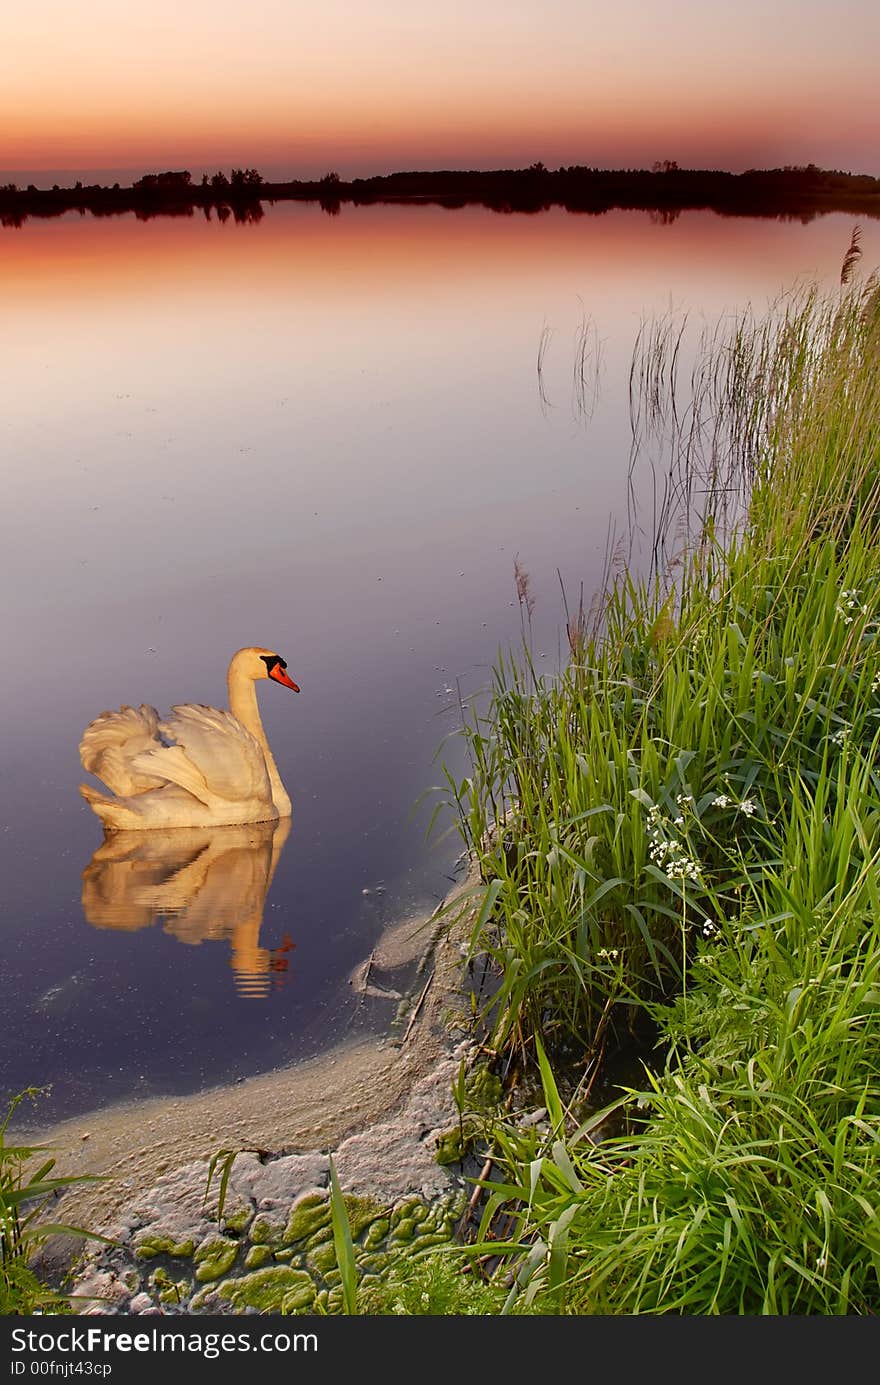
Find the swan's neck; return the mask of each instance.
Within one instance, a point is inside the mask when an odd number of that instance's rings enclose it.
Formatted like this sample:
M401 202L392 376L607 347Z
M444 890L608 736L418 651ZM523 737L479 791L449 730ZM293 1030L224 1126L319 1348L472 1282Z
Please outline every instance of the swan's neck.
M287 817L291 811L291 802L282 782L264 731L258 705L255 682L250 676L235 668L233 663L229 670L228 681L229 706L232 714L257 740L263 751L271 786L273 802L280 817Z

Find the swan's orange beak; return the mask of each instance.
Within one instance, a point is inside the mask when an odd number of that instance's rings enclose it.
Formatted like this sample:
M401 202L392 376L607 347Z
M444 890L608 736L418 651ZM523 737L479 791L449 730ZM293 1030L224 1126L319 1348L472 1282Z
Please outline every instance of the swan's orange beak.
M273 667L269 673L269 677L280 684L289 688L298 693L300 690L299 686L290 678L279 662Z

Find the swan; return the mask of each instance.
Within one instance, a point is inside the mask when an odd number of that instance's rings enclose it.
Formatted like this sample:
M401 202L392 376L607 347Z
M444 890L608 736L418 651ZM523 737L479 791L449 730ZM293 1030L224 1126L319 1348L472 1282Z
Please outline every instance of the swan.
M256 682L268 679L299 693L299 687L288 675L286 662L280 655L262 647L246 647L233 654L227 673L229 712L198 704L175 705L171 716L162 722L156 709L143 703L138 709L124 704L117 712L103 712L84 731L79 748L82 766L112 790L109 796L83 783L79 791L109 831L253 824L291 816L291 802L281 780L262 725L256 695Z

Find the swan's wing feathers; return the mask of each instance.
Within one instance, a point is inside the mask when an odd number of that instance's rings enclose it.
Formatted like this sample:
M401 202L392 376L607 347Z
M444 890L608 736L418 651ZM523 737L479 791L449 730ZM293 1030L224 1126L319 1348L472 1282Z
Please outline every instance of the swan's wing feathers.
M211 794L232 801L256 800L271 803L271 788L264 755L259 742L231 713L202 705L184 704L172 708L174 714L159 725L161 733L182 748L187 758L198 769Z
M157 749L145 751L134 758L133 766L144 775L162 776L156 781L162 785L175 783L210 808L215 797L198 767L188 756L181 745L165 746L159 745Z
M117 712L103 712L84 731L79 747L81 762L86 771L95 775L117 796L133 796L161 786L164 780L149 772L145 773L134 765L134 760L144 752L161 745L158 734L159 713L151 706L143 704L137 709L124 704Z
M115 829L145 825L152 818L162 824L173 811L180 821L194 821L205 810L216 820L227 821L231 803L238 814L272 806L272 792L262 744L230 713L205 706L187 704L173 708L173 714L163 723L155 709L146 705L136 709L124 705L118 712L104 712L84 732L79 750L84 768L100 777L116 798L107 798L89 785L82 786L83 796L106 825Z

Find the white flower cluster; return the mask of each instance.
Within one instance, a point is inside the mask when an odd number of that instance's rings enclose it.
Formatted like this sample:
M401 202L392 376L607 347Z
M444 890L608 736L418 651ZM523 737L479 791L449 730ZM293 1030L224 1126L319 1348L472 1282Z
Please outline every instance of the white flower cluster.
M600 959L616 959L619 955L619 949L615 948L611 949L607 949L603 948L598 951L597 956Z
M737 803L726 794L722 794L715 797L712 801L711 806L723 809L733 805L736 811L740 812L749 817L753 815L757 810L757 804L755 800L747 798Z
M844 725L828 736L829 742L835 746L842 747L848 743L850 730L851 729L848 725Z
M659 808L655 803L649 810L649 823L648 830L650 842L649 859L670 878L688 879L695 882L699 881L699 864L689 856L680 842L673 836L666 835L670 822L662 816ZM694 801L691 795L681 795L676 800L679 806L691 805ZM683 826L683 818L677 817L674 825Z
M880 672L875 674L872 683L872 691L876 692L880 691Z
M685 819L683 815L686 811L693 808L695 804L694 796L690 794L680 794L676 796L676 804L680 811L673 820L674 827L683 827L685 824Z
M868 615L868 607L859 601L859 593L857 589L841 590L836 610L845 625L851 624L854 618L852 612L858 612L864 615Z

